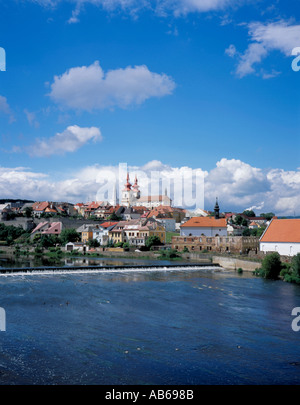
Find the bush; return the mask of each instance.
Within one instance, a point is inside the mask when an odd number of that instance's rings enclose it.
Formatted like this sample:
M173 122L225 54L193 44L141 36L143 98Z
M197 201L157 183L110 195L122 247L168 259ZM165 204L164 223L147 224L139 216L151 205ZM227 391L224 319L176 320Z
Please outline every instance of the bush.
M166 250L161 250L160 252L159 259L167 260L172 259L179 258L181 257L180 253L178 253L176 249L168 249Z
M261 268L257 268L253 271L253 275L263 277L265 276L265 273L263 269Z
M291 263L289 264L284 263L283 266L285 267L281 270L280 274L284 279L284 281L300 284L300 253L297 254L297 255L293 257Z
M262 274L264 278L269 279L278 279L281 271L282 269L282 264L280 259L280 255L276 252L269 254L263 259L262 266Z
M243 273L243 269L242 268L238 268L237 271L238 274L242 274Z

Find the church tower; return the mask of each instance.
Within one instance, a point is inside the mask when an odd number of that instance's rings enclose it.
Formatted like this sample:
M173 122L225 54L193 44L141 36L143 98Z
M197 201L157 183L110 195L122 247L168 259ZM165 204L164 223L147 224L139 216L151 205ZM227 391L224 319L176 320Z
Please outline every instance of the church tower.
M220 218L219 214L220 208L219 210L218 198L216 198L216 203L214 209L215 215L214 213L215 219L219 219Z
M127 181L122 192L122 196L121 205L128 207L131 205L132 199L132 190L131 188L132 186L129 179L129 173L127 173Z
M133 198L135 199L139 199L140 197L140 191L139 189L137 176L135 176L135 181L133 187L132 185Z

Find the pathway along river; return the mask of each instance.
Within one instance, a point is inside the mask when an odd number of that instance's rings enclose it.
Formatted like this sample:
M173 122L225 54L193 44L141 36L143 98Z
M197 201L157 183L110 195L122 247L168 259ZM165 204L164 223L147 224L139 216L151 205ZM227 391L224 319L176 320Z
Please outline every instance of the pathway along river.
M6 332L0 332L0 384L198 384L300 384L300 333L292 330L292 309L300 305L300 287L280 281L268 281L245 273L240 275L210 266L198 270L178 269L174 270L126 268L113 272L86 273L79 270L74 274L65 273L12 275L0 275L0 305L6 311Z

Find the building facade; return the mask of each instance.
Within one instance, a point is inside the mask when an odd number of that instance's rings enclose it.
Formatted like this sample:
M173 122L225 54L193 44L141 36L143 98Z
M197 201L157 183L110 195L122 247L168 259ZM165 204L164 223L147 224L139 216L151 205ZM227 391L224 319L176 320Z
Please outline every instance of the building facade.
M283 256L293 256L300 253L300 219L281 219L273 218L263 234L260 239L259 245L260 251L266 253L273 252L277 252Z
M259 239L255 237L231 236L212 236L214 237L206 236L172 236L172 248L180 251L187 250L190 252L195 252L209 251L223 253L249 253L249 251L254 251L257 253L259 246Z

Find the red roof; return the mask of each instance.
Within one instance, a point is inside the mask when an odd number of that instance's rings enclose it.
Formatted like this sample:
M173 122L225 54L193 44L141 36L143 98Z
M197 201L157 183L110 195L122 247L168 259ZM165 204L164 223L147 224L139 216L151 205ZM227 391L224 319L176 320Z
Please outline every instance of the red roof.
M50 204L46 201L42 202L35 202L32 207L33 211L44 211L47 207Z
M264 233L259 242L287 242L300 243L300 219L273 219Z
M227 228L227 226L226 219L224 218L215 219L214 217L192 217L192 218L180 226L183 227L203 227L218 228L223 227Z
M99 225L100 227L107 228L111 226L113 226L117 224L119 222L106 221L108 222L105 222Z

